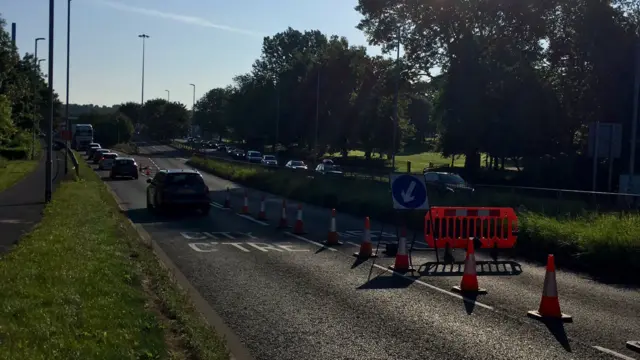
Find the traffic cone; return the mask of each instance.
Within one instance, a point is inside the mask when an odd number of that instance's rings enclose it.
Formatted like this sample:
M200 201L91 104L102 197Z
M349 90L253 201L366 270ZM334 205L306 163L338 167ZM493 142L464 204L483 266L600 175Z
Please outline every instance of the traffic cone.
M486 289L479 288L478 280L477 276L476 267L475 254L473 241L471 238L468 242L468 246L464 266L464 271L463 276L461 282L459 286L453 286L452 291L459 293L464 293L487 294Z
M342 245L342 242L340 242L336 228L336 220L335 218L336 214L336 210L332 209L331 221L330 222L330 227L327 240L325 245Z
M287 218L286 209L286 201L284 198L282 202L282 207L281 218L279 222L278 228L281 229L288 228Z
M301 235L305 234L303 220L302 216L303 216L302 208L302 204L299 204L298 206L296 222L295 223L293 231L294 234Z
M146 169L145 175L150 176L151 172L150 173L150 168L149 165Z
M409 257L407 253L406 246L406 230L404 226L402 228L400 237L398 243L398 250L395 259L394 265L388 267L392 270L400 273L408 272L413 272L414 270L409 263Z
M261 199L260 206L260 210L258 214L257 219L262 220L266 220L265 201L265 196L263 195Z
M572 317L561 312L558 295L555 271L554 255L550 254L548 257L547 267L545 276L541 301L538 310L533 310L528 312L526 315L532 318L540 320L559 320L563 322L572 322Z
M227 187L226 195L223 207L227 209L231 208L230 197L230 189Z
M373 257L377 257L377 253L373 253L373 247L371 242L370 225L370 221L369 217L365 217L365 223L363 235L363 240L361 244L359 252L354 253L354 257L355 256L361 259L365 259Z
M247 215L249 214L248 199L248 194L246 190L245 189L244 196L244 201L243 205L241 209L241 214Z

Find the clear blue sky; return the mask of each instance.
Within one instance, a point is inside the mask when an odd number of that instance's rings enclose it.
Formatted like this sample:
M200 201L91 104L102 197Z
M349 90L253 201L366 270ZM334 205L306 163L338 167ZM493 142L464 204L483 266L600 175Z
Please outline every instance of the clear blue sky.
M71 6L71 48L70 103L109 105L130 101L140 102L140 89L142 45L137 34L146 33L152 37L146 41L145 99L166 97L165 89L170 91L171 100L181 102L191 108L192 90L188 83L196 83L196 99L212 88L230 85L234 76L248 72L254 60L260 56L262 38L284 30L289 26L299 30L318 29L325 33L346 36L351 44L366 45L365 36L355 28L361 16L354 10L357 0L161 0L73 0ZM17 22L17 45L21 54L33 52L35 37L48 37L48 1L43 0L4 1L1 11L9 30L12 22ZM63 102L65 98L66 34L67 0L56 0L54 59L54 87ZM40 41L38 51L39 58L48 58L48 41ZM377 48L369 47L370 54L380 54ZM41 64L45 74L49 65L46 61Z

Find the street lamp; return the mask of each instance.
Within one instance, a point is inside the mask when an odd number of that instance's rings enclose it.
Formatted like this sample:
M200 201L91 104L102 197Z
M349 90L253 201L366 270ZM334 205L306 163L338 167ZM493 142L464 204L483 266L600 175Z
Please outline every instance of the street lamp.
M33 113L33 125L34 131L33 136L32 153L32 159L35 155L35 131L36 125L37 109L37 105L36 101L37 97L37 86L36 84L37 80L37 76L34 80L34 85L33 92L34 90ZM42 37L37 37L39 38L35 38L34 59L34 65L36 65L38 70L40 69L38 59L38 42L46 39Z
M396 79L395 83L394 106L394 121L393 125L392 148L392 172L395 172L396 145L396 141L398 124L398 112L399 90L399 86L401 74L400 59L400 50L401 40L400 42L401 34L401 28L398 26L397 52L396 61Z
M188 84L193 87L192 104L192 105L191 124L189 128L191 135L193 135L193 122L195 111L195 99L196 87L194 83Z
M142 123L142 114L144 103L144 89L145 67L145 40L151 36L148 35L143 33L137 36L142 39L142 68L141 89L141 107L140 118L139 123Z
M47 135L46 175L45 190L45 202L48 203L51 201L52 191L52 150L53 132L54 110L54 91L53 86L54 64L54 23L55 21L54 0L49 0L49 28L48 63L48 79L49 101L49 121Z
M34 93L33 110L32 133L31 159L35 159L36 134L37 128L38 128L37 123L38 114L37 107L37 84L39 76L36 76L34 80ZM47 60L45 59L38 59L37 62L37 70L39 75L40 69L40 63Z
M169 103L170 99L170 92L169 90L165 90L166 93L167 91L167 100Z
M67 36L66 73L66 94L65 117L65 133L69 135L71 126L69 116L69 88L70 66L70 27L71 5L71 0L68 0L67 17ZM68 157L65 150L65 159L64 164L65 174L69 173L68 172ZM68 150L70 144L69 140L64 138L65 144Z

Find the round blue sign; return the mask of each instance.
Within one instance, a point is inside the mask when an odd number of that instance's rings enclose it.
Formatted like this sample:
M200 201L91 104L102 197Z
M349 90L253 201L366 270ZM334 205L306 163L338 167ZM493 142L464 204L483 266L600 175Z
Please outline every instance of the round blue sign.
M424 182L417 178L411 175L402 175L394 179L391 187L393 197L396 202L405 208L412 209L420 208L426 202L427 194Z

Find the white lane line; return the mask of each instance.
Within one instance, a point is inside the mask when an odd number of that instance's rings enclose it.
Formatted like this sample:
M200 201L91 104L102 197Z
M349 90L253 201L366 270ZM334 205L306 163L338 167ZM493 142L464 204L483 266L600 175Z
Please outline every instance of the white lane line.
M317 246L323 248L327 249L331 251L336 251L338 250L331 247L326 246L322 244L306 238L289 232L284 232L284 234L285 234L300 240Z
M457 294L440 288L404 274L396 272L380 265L374 264L373 266L381 270L388 272L419 284L424 286L428 288L439 292L453 297L465 301L463 302L474 304L483 308L494 311L495 309L491 306L482 303L462 296Z
M236 213L236 215L243 218L251 221L264 226L268 226L269 224L259 220L255 219L250 216L242 214L240 214Z
M636 359L614 351L603 347L598 346L594 346L592 347L600 351L621 359L628 360L636 360Z
M222 210L226 211L231 209L226 208L221 204L215 202L211 202L210 204L215 207L221 210Z

